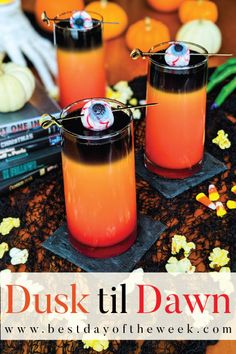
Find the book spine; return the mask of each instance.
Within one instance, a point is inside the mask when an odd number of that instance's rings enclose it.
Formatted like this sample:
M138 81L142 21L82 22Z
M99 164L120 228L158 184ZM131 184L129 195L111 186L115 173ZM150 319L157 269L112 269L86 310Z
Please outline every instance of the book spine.
M57 164L46 166L26 174L13 179L10 179L5 183L0 184L0 194L4 194L17 189L28 184L29 183L33 181L37 178L41 177L54 170L58 168L59 167L60 166Z
M56 126L53 126L48 129L44 129L40 128L32 130L28 130L28 131L15 134L10 134L8 135L4 138L0 138L0 150L12 147L21 144L29 142L33 140L48 136L54 134L59 133L60 129Z
M54 164L60 161L60 147L54 147L50 148L53 149L50 153L50 154L35 155L35 153L25 158L21 159L18 162L14 161L14 162L13 166L12 164L8 162L4 162L4 167L1 169L0 174L0 181L5 181L9 179L41 168L45 165Z
M0 136L4 137L5 136L9 134L12 134L37 128L38 127L40 127L39 121L40 117L36 117L31 119L21 121L14 123L10 123L0 128Z
M37 129L41 128L39 123L41 116L37 116L30 119L24 119L20 121L14 123L10 123L3 125L0 126L0 137L4 137L8 135L9 134L15 134L20 132L29 131L27 130ZM56 113L52 115L56 117L58 116L58 113Z
M43 138L35 140L31 143L27 142L22 144L18 144L17 146L1 150L0 151L0 161L3 160L9 162L13 160L28 156L29 153L33 151L39 150L47 147L56 145L60 143L61 141L61 135L59 134L56 134Z

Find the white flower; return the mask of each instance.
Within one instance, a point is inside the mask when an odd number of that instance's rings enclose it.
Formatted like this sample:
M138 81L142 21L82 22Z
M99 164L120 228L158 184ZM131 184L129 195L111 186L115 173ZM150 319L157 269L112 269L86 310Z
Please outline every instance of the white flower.
M228 251L224 249L219 248L221 247L217 247L213 249L208 258L211 261L209 266L212 268L218 267L222 267L228 264L230 260L230 259L228 256Z
M8 244L4 242L3 241L0 245L0 259L3 258L4 254L5 254L5 252L9 250Z
M177 235L177 234L172 238L171 253L174 255L180 252L181 248L182 249L184 250L184 256L187 257L188 257L191 251L191 250L196 248L195 244L192 242L188 242L186 241L186 237L182 235Z
M120 93L116 91L115 91L109 86L107 86L106 91L106 98L108 98L118 100L120 99Z
M12 265L25 264L27 261L29 254L27 249L19 250L21 249L16 248L12 248L9 253L9 254L11 258L11 263Z
M231 143L229 139L228 138L228 134L226 134L224 130L219 130L217 133L217 137L215 137L212 141L213 143L217 145L222 149L228 149L231 145Z
M133 118L138 120L139 119L141 118L141 113L140 109L130 109L132 110Z
M184 258L178 261L176 257L170 257L165 267L168 273L193 273L195 270L195 266L193 266L188 258Z
M82 341L84 344L84 348L87 349L91 348L95 351L100 352L107 349L109 346L109 341L106 339L98 339L90 340L82 339Z
M230 273L231 271L229 267L223 267L218 271L221 272L226 273Z
M120 97L119 99L122 103L126 104L131 98L133 96L133 92L132 90L129 86L127 81L119 81L115 86L114 84L114 89L120 93Z
M19 218L15 218L9 217L7 218L3 218L3 219L0 225L0 232L2 235L6 235L9 234L13 227L18 228L20 225L20 220Z
M135 106L139 103L138 102L137 98L133 97L133 98L129 100L129 104L133 106Z

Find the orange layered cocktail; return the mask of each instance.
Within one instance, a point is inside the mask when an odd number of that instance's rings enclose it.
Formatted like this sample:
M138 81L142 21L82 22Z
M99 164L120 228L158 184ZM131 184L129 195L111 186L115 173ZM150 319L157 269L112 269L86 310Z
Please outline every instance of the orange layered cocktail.
M136 236L136 224L137 220L136 208L135 168L134 157L132 113L128 110L114 112L114 122L112 126L102 131L92 131L84 127L80 119L64 120L62 129L63 139L62 157L67 223L71 242L75 248L88 256L101 258L115 256L125 251L134 243ZM62 116L66 118L81 114L81 107L89 100L83 100L72 105L63 111ZM109 103L113 109L123 105L114 101L103 100Z
M204 150L205 128L206 96L207 66L207 62L206 51L201 47L193 44L187 43L190 50L190 61L187 66L175 67L166 64L164 55L156 55L151 57L149 63L149 69L147 87L147 102L158 102L158 106L148 108L146 118L146 130L145 163L146 167L153 172L161 176L169 178L184 178L192 175L200 169L203 157ZM165 50L174 42L161 44L153 48L151 52L165 53ZM201 55L191 55L198 53Z
M92 27L87 29L82 30L77 28L71 28L69 20L74 12L68 12L56 17L58 18L54 27L54 37L57 48L58 76L58 82L60 93L60 103L62 107L68 105L74 101L88 97L104 97L106 84L105 77L105 73L104 52L102 34L102 18L99 14L93 13L87 13L91 16L92 22Z

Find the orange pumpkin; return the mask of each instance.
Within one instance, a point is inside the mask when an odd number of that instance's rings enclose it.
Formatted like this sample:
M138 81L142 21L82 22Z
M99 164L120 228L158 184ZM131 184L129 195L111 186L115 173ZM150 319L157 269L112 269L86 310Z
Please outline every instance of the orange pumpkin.
M36 18L38 23L41 28L47 31L53 31L53 25L49 26L41 20L41 15L43 11L46 11L48 17L52 18L64 12L75 10L81 10L84 8L84 4L83 0L65 0L67 1L61 0L36 0L35 7L35 12Z
M180 4L185 0L147 0L150 6L157 10L161 12L170 12L175 11L179 8Z
M179 17L182 23L185 23L197 19L195 20L200 19L209 20L213 22L216 22L218 18L218 11L217 6L213 1L203 0L185 0L181 5L179 9Z
M119 22L119 24L104 24L104 33L103 38L106 40L116 37L123 33L126 28L128 24L128 18L126 13L123 9L122 7L115 3L107 1L108 0L99 0L101 1L96 1L92 2L86 6L85 10L87 11L91 11L96 12L103 16L104 21L113 22Z
M138 21L130 26L126 34L126 43L129 49L131 50L135 48L140 48L143 52L149 50L152 46L161 42L170 41L170 35L168 27L160 21L147 17Z

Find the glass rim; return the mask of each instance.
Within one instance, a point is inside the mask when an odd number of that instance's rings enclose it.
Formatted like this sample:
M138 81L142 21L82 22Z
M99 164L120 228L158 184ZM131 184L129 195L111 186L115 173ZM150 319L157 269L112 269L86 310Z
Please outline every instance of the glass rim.
M96 12L92 11L85 11L89 14L92 15L96 15L96 16L100 17L100 22L97 22L92 28L88 29L85 31L79 31L78 29L69 27L63 27L59 25L55 22L54 23L54 27L58 27L56 28L61 29L67 31L71 31L86 32L91 31L93 29L98 27L103 21L103 16L100 14ZM70 18L69 14L72 14L78 11L84 11L82 10L73 10L71 11L67 11L59 14L55 16L55 19L60 20L60 19L59 17L67 14ZM93 18L91 15L92 18L93 20ZM61 19L62 20L63 20L63 18Z
M124 133L130 125L133 120L133 114L130 108L126 108L127 106L121 102L114 99L107 98L101 97L97 97L93 98L87 98L79 100L76 101L64 107L60 113L60 117L62 126L61 129L65 132L74 137L78 139L89 141L98 142L116 137L122 135L123 131ZM115 104L118 106L124 107L126 112L127 111L128 111L129 121L124 127L112 133L101 135L103 136L94 135L88 136L80 134L75 133L67 129L63 126L63 118L67 118L67 115L65 115L69 110L71 108L83 102L85 103L94 99L99 100L107 101ZM100 133L101 133L106 131L106 129L102 131L101 130ZM100 132L99 131L95 131L93 132L98 133Z
M193 69L198 67L201 66L208 61L208 56L204 57L206 58L200 62L196 64L178 67L179 66L170 66L167 64L157 63L159 62L155 61L150 55L149 59L153 64L162 68L169 70L179 70L177 71ZM184 41L169 41L165 42L162 42L153 46L149 49L148 53L154 53L154 50L159 47L166 45L169 45L179 43L183 43L187 45L193 46L202 50L203 52L198 54L203 54L201 55L208 54L208 53L207 49L200 45L192 42Z

